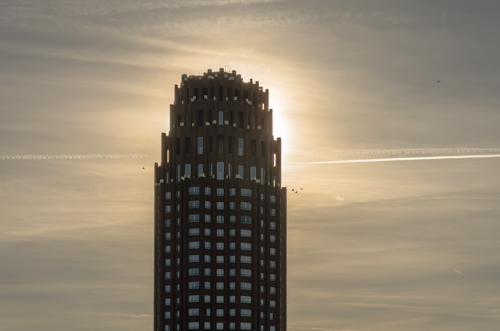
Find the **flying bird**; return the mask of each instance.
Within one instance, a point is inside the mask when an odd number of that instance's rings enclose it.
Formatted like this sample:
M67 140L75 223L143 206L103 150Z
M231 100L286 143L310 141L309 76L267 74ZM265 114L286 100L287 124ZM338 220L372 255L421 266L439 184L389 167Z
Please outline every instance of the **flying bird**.
M142 169L144 170L146 168L143 167Z
M293 187L291 191L292 191L293 193L294 189Z
M300 189L303 190L303 188Z
M440 83L440 80L438 80L437 83Z

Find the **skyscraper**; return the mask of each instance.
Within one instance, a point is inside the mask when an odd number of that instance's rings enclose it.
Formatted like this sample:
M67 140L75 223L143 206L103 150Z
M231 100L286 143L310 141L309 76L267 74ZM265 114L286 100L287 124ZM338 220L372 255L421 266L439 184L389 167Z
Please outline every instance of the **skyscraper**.
M162 153L160 165L155 164L155 262L154 331L223 330L286 331L286 189L281 187L281 138L274 140L272 110L268 109L269 92L250 80L246 84L235 70L230 73L221 69L217 73L210 70L201 76L182 76L181 86L175 85L175 101L170 107L170 133L162 133L161 143Z

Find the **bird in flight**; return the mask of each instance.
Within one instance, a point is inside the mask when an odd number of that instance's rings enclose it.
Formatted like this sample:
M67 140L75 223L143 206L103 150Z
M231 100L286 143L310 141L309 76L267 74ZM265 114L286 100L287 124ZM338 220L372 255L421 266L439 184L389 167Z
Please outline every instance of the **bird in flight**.
M142 169L144 170L146 168L143 167Z
M437 83L440 83L440 80L438 80Z

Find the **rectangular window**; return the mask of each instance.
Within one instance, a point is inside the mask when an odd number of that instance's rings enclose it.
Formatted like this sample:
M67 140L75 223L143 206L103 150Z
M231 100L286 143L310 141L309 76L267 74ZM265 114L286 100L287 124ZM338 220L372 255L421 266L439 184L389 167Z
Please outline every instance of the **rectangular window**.
M241 269L240 274L243 277L251 277L251 270L247 269Z
M198 119L198 127L202 127L204 123L203 118L203 110L199 109L198 112L197 121ZM206 93L205 94L206 96Z
M192 228L190 229L189 230L189 234L190 236L195 235L199 235L199 228Z
M251 224L251 217L249 216L241 216L241 223L247 224Z
M217 209L220 210L224 210L224 202L217 202Z
M236 189L234 188L230 188L230 192L229 190L230 194L230 196L235 196L236 194Z
M275 242L276 241L276 237L274 235L270 235L270 242Z
M209 229L205 229L204 232L206 236L210 236L211 234L211 229L207 228Z
M276 196L272 195L270 195L270 201L271 203L275 203L276 201Z
M211 274L211 269L207 268L205 268L204 271L205 276L210 276Z
M255 180L257 179L256 168L255 166L251 166L250 169L250 178L251 180Z
M170 253L171 251L171 246L165 246L165 251L166 253Z
M238 127L241 129L245 128L244 127L244 113L240 111L239 113L238 111Z
M216 262L219 263L224 263L224 256L217 256L216 258Z
M251 203L245 202L241 202L240 204L240 208L243 210L251 210L252 208Z
M234 137L230 136L228 138L228 152L232 154L233 152L233 147L234 149L233 142L233 138Z
M276 262L274 261L270 261L270 268L276 268Z
M202 174L204 174L203 169L203 164L198 164L198 172L197 174L199 178L200 176L201 178Z
M270 255L276 255L276 249L274 248L270 248L269 251Z
M230 229L230 236L235 236L236 230L234 229Z
M192 209L199 208L199 201L189 201L188 205L189 209Z
M210 295L205 295L204 298L204 302L206 303L210 303L211 299L210 301L211 298Z
M211 188L209 187L205 187L205 195L211 195Z
M241 263L251 264L251 257L249 256L243 256L239 257L241 258Z
M204 246L206 250L207 249L210 249L211 247L211 243L209 242L205 242Z
M243 316L250 317L251 315L251 310L245 309L241 309L240 311L240 315Z
M235 208L236 203L234 202L230 202L230 205L229 206L231 210L234 210Z
M251 283L242 282L240 285L241 290L251 290L252 288Z
M261 168L261 180L260 178L261 185L265 185L265 172L264 168Z
M204 218L205 222L210 223L211 221L211 215L205 215Z
M223 111L219 111L218 123L219 125L223 125Z
M238 156L243 156L244 154L244 140L242 138L238 138Z
M217 179L219 180L223 180L224 178L224 163L222 162L217 162Z
M203 137L198 137L198 154L203 154Z
M244 167L242 165L238 165L238 175L242 180L244 177Z
M216 191L217 196L224 196L224 189L222 188L217 188Z
M188 270L188 274L191 276L195 276L199 275L199 268L191 268L189 269Z
M211 202L209 201L205 201L205 207L206 209L210 209L211 207Z
M199 242L189 242L188 246L190 250L191 249L199 249Z
M241 250L251 250L251 243L241 243Z
M224 270L222 269L217 269L217 276L219 277L223 277L224 275Z
M199 262L199 255L189 255L188 260L190 262Z
M277 223L273 222L268 223L270 224L270 229L276 229L276 224ZM272 212L271 215L273 215Z
M186 154L190 154L191 152L191 150L190 137L186 137L185 140L185 152Z
M251 296L241 296L241 301L239 302L244 303L251 303Z
M251 230L249 230L241 229L241 231L240 235L243 237L251 237Z
M217 219L217 223L224 223L224 217L225 216L219 215L215 218Z
M222 296L217 296L216 298L216 302L219 303L224 303L224 297Z
M188 216L189 222L199 222L199 214L192 214Z
M252 196L252 191L253 190L249 189L242 188L241 191L241 196L245 196L250 197Z
M256 142L255 140L251 140L251 148L250 153L252 157L255 157L257 153L256 150Z
M224 250L224 243L220 243L220 242L216 244L217 251L218 250Z
M165 212L167 213L171 213L171 206L165 206Z
M199 289L199 282L189 282L189 289Z
M191 316L199 316L199 309L189 309L188 311L188 315Z
M188 301L191 302L199 302L199 295L191 295L188 297Z
M217 236L220 237L224 237L224 229L217 229Z
M217 152L219 153L223 153L224 151L224 140L223 135L218 135L217 138Z
M224 310L222 309L217 309L216 314L216 315L220 317L224 316Z
M189 195L198 195L199 193L199 187L189 187L189 191L188 189Z
M276 214L276 209L271 208L270 211L270 216L275 216Z
M165 194L165 198L166 200L170 200L171 198L171 192L166 192Z
M210 255L206 255L204 256L204 260L206 263L210 263L211 261L211 257ZM205 284L205 289L206 287L206 282ZM210 288L209 286L208 288Z

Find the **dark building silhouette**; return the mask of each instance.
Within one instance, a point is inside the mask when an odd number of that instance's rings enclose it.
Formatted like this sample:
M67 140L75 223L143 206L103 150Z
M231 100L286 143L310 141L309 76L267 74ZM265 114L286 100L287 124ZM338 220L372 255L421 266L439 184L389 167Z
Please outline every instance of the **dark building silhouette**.
M286 189L281 187L281 139L274 140L272 111L268 107L269 92L251 81L246 84L234 70L230 73L221 69L218 73L210 70L202 76L182 76L181 86L175 86L175 102L170 108L170 132L161 136L162 147L161 165L155 164L155 263L154 324L155 331L220 330L286 331Z

